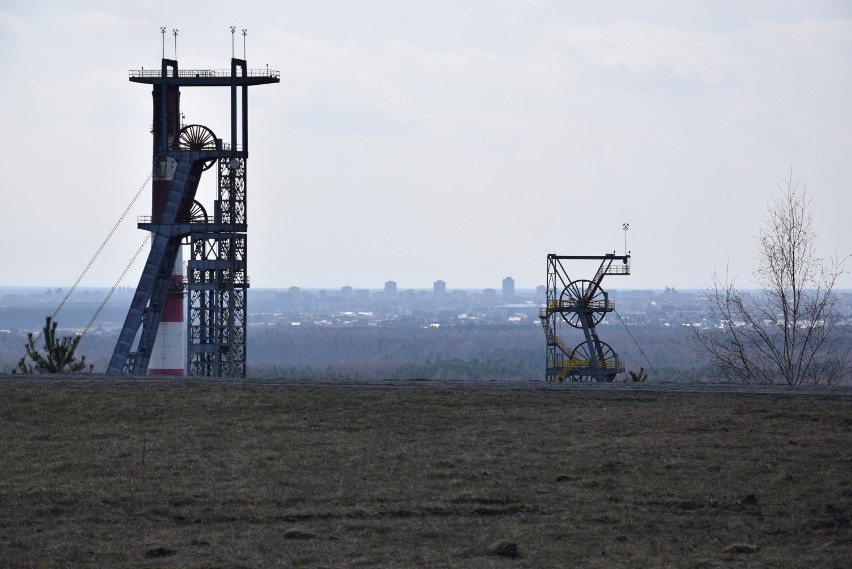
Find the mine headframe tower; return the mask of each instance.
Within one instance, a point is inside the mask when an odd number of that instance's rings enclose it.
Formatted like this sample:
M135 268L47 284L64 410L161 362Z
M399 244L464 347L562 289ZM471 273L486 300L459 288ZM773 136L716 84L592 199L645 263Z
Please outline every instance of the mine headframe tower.
M139 220L138 227L151 232L151 249L106 373L146 374L166 299L169 294L187 294L186 375L244 377L246 372L247 291L249 286L247 271L247 220L248 86L279 83L280 72L267 69L249 70L245 60L232 58L229 70L178 70L178 61L163 58L160 70L130 70L129 81L153 85L153 186L152 215ZM182 125L180 103L180 87L230 87L230 139L223 141L204 125ZM215 166L218 179L216 197L211 209L196 201L195 196L202 174ZM186 283L176 282L172 274L182 243L190 244Z
M607 275L630 275L630 255L617 256L613 253L600 256L563 256L552 254L547 255L547 297L545 307L541 308L539 314L546 337L546 377L548 381L563 381L567 379L575 381L612 381L618 373L624 371L624 364L608 344L600 340L595 327L615 307L608 294L601 287L602 278ZM599 261L600 265L592 279L571 280L565 267L565 261ZM572 348L563 338L562 331L582 331L582 340Z

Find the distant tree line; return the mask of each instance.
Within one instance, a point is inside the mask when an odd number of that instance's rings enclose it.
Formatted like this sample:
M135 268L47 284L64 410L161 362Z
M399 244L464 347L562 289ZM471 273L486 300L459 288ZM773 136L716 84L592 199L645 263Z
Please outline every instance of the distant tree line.
M443 326L439 328L357 326L350 327L290 326L258 327L250 329L248 340L249 375L259 377L305 378L494 379L538 379L544 377L545 339L541 327L530 325L483 325ZM597 328L601 338L613 347L628 369L637 371L644 366L649 381L696 381L707 378L702 362L691 350L692 328L684 326L661 327L655 324L630 325L631 336L618 320ZM91 332L82 340L80 348L97 370L105 370L115 345L116 334L95 334ZM0 372L10 373L19 361L27 336L17 333L0 333ZM568 337L568 343L578 343L580 338ZM651 362L646 361L639 346Z
M274 327L252 332L249 341L250 374L257 376L290 378L333 377L423 379L536 379L544 377L545 341L542 329L536 326L491 325L430 328L351 327L347 328L288 326ZM692 330L687 327L631 326L632 338L620 324L599 327L599 333L616 351L629 369L645 368L650 380L687 381L700 379L701 371L690 349ZM646 362L639 345L652 363Z

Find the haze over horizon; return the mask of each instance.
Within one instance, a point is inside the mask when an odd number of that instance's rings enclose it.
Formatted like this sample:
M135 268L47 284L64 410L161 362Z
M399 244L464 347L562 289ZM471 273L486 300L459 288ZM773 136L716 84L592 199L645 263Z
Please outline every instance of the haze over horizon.
M750 289L759 224L778 182L791 174L808 188L822 257L851 253L852 169L852 4L842 1L728 0L714 3L665 0L596 3L525 0L309 2L192 2L83 0L76 2L9 0L0 5L0 62L5 88L0 103L5 181L1 286L70 287L150 172L151 88L128 82L128 69L159 68L161 55L177 56L181 69L224 69L230 64L233 25L237 27L234 55L243 57L243 28L248 68L280 70L281 84L250 89L250 133L248 270L253 288L381 288L386 280L396 280L400 289L428 289L440 278L452 289L496 288L504 276L514 276L518 290L544 284L546 255L624 254L624 221L634 274L603 281L608 289L697 289L726 266ZM80 286L112 286L144 237L134 217L151 213L148 186ZM227 129L227 92L184 88L181 101L187 124L202 123L221 136ZM212 173L203 176L198 195L210 198L216 181ZM120 284L135 288L144 253ZM852 289L852 275L846 272L837 288Z

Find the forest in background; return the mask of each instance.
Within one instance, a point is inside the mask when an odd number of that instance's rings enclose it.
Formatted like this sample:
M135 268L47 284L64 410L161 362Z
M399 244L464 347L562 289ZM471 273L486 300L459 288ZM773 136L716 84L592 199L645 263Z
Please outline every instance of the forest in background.
M536 324L519 325L459 326L433 328L383 327L321 328L285 327L255 331L250 336L250 370L253 375L274 377L350 377L416 379L544 379L545 339L541 327ZM663 381L698 380L700 367L694 362L689 349L691 330L634 325L631 331ZM657 379L625 328L618 326L602 326L599 330L601 337L614 348L631 371L643 367Z
M248 375L256 377L305 378L325 377L428 379L544 379L545 339L541 327L535 323L504 325L473 325L430 327L414 326L379 327L375 326L332 327L310 326L258 326L250 328L248 339ZM651 380L674 381L690 381L700 379L700 367L690 352L691 329L684 327L663 328L650 325L632 325L630 330L638 346L624 327L618 324L599 327L600 337L615 349L629 370L647 369ZM95 372L103 372L112 353L117 333L89 333L81 343L78 351L95 365ZM25 334L5 332L0 334L0 372L10 372L24 352ZM659 376L654 373L640 351L641 346Z
M527 380L544 379L546 346L537 311L543 300L537 293L519 291L509 302L500 295L473 292L433 295L431 291L403 291L392 296L375 292L347 296L334 292L263 289L251 292L248 337L248 374L253 377L303 378ZM713 325L703 320L701 295L696 291L677 291L669 288L659 291L613 291L619 312L608 315L598 326L599 337L613 348L628 371L646 370L649 381L675 382L713 380L703 374L703 363L692 353L694 324ZM0 295L0 373L11 371L23 355L27 330L38 330L63 298L64 290L30 290ZM94 364L96 373L106 370L132 291L123 289L105 306L77 351ZM104 290L79 291L57 316L61 334L72 334L85 328L103 298ZM852 294L845 292L839 294L846 319L852 319ZM581 332L566 329L565 343L575 347L582 339Z

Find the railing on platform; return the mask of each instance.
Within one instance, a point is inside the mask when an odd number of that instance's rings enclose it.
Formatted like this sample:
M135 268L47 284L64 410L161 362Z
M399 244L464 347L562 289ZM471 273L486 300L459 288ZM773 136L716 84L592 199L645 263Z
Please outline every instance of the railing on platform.
M608 361L604 360L598 361L597 369L591 360L572 358L570 359L561 361L555 361L549 360L546 365L550 368L561 368L559 373L555 376L557 381L561 381L573 372L590 372L593 370L612 370L618 373L625 371L625 363L619 360L612 360Z
M193 274L192 285L213 285L220 286L233 284L250 286L250 278L248 275L240 274L235 274L233 277L222 274L218 276L209 276L202 274Z
M218 69L216 70L178 70L177 75L178 78L231 78L232 74L230 69ZM245 75L238 73L234 76L238 78L245 77L266 77L280 79L280 72L275 70L265 69L251 69L246 71ZM158 78L162 76L161 69L140 69L138 70L129 70L129 78ZM173 71L167 72L167 77L175 77Z
M589 301L570 299L564 300L548 300L546 308L540 308L539 317L545 317L555 312L578 309L578 308L595 310L596 311L610 311L614 310L615 305L613 301L605 301L601 300Z
M606 269L605 275L630 275L630 264L615 264L615 263Z
M175 225L191 224L197 228L206 229L202 226L212 227L214 231L221 227L232 228L229 230L245 232L246 223L216 223L210 218L206 219L185 217L177 217L174 222ZM141 215L137 217L137 225L157 225L161 223L161 216Z
M596 369L592 360L572 358L570 359L561 361L553 360L548 360L547 365L552 368L559 367L571 371L581 369ZM597 369L617 369L622 372L625 368L625 363L619 360L611 360L609 361L603 360L598 362Z
M137 216L137 224L159 224L161 221L161 216L139 215L141 216ZM193 223L208 223L210 222L196 220L186 217L178 217L174 219L176 225Z

